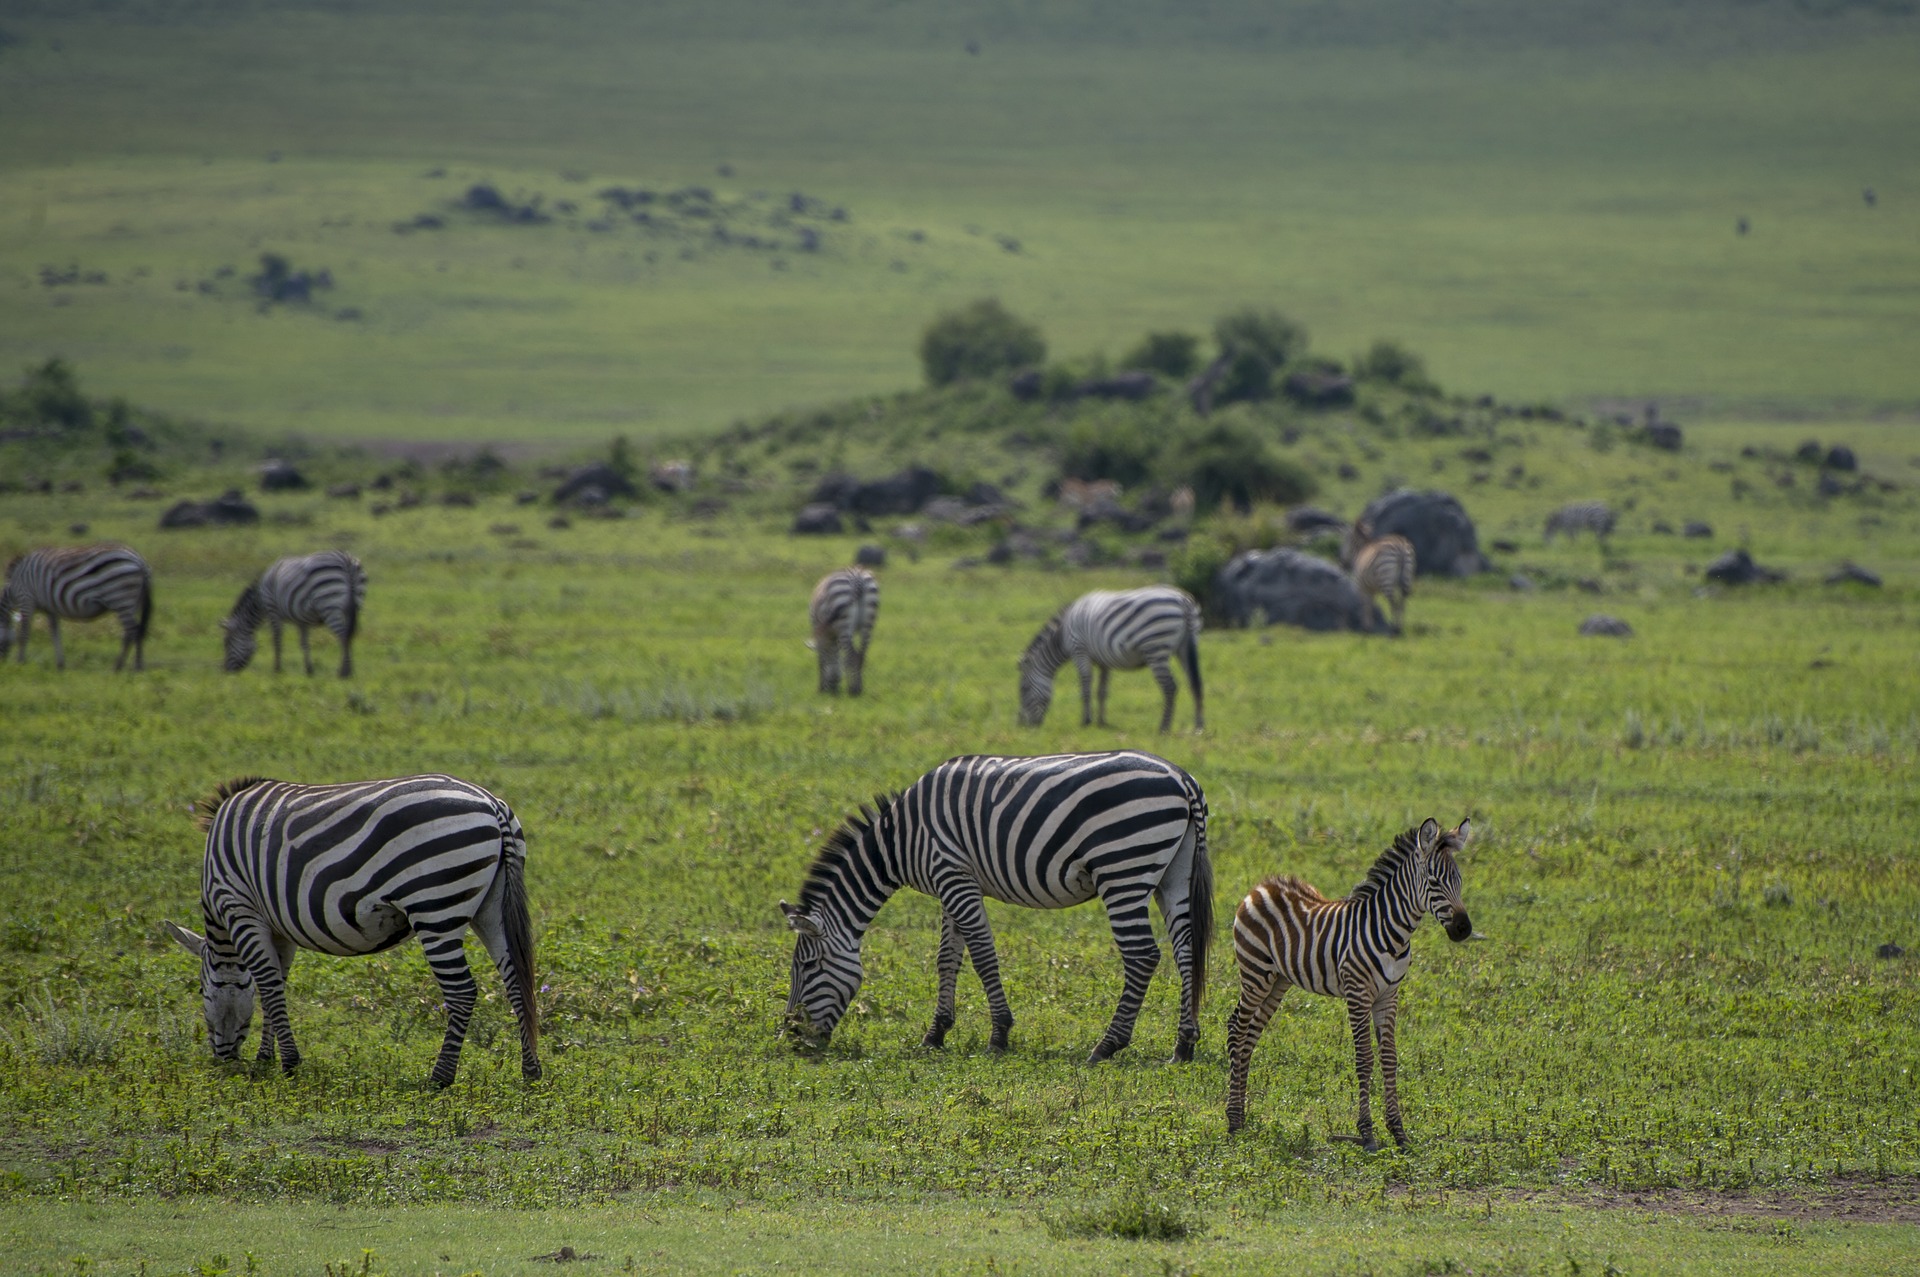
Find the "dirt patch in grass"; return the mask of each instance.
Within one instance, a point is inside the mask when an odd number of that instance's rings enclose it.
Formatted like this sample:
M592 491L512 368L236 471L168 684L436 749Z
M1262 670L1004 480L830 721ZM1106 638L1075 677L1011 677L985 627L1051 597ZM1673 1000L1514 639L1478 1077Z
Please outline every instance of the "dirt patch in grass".
M1879 1179L1843 1175L1803 1189L1787 1191L1738 1192L1665 1189L1634 1191L1605 1191L1560 1195L1517 1193L1516 1199L1531 1204L1543 1204L1556 1199L1568 1205L1591 1209L1625 1209L1698 1216L1750 1217L1799 1220L1836 1220L1867 1223L1920 1223L1920 1180L1911 1177Z

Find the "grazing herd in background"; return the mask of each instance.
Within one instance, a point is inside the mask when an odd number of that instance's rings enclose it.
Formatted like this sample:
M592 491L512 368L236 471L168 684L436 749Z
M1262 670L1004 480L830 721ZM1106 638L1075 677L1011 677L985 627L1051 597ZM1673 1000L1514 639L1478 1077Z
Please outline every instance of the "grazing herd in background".
M1148 908L1156 900L1183 986L1173 1059L1193 1060L1213 927L1213 880L1204 792L1186 771L1150 753L1119 751L1030 757L956 757L844 822L822 845L795 904L779 903L795 941L784 1025L795 1040L823 1048L862 984L861 942L883 904L908 886L940 901L939 997L922 1045L940 1048L954 1023L958 975L970 960L987 996L993 1051L1006 1050L1013 1022L984 900L1052 910L1102 900L1122 960L1123 988L1110 1025L1088 1055L1094 1064L1127 1047L1160 955ZM297 950L364 956L417 937L445 1000L449 1024L430 1080L451 1085L478 992L463 949L470 929L495 960L520 1029L523 1077L540 1077L533 939L525 883L526 836L509 806L482 788L442 774L344 784L306 785L250 777L225 783L196 808L207 839L202 871L202 935L168 921L166 930L200 961L204 1013L214 1056L237 1060L259 1001L263 1025L257 1059L291 1070L299 1060L286 1003L287 974ZM1376 1148L1368 1098L1377 1043L1388 1131L1403 1146L1393 1023L1414 926L1432 911L1456 942L1471 935L1456 858L1470 826L1444 831L1432 820L1399 836L1348 900L1328 900L1298 878L1268 878L1240 903L1233 927L1242 991L1229 1025L1229 1132L1243 1126L1251 1052L1286 990L1294 986L1347 1000L1360 1082L1358 1141ZM1083 595L1049 620L1020 658L1020 721L1033 726L1045 719L1056 673L1071 662L1080 676L1083 726L1095 721L1093 672L1099 670L1097 721L1104 725L1110 671L1148 667L1163 693L1162 733L1171 728L1177 690L1171 662L1182 662L1195 701L1195 731L1204 729L1199 606L1184 590L1157 586ZM116 614L137 670L152 612L152 570L132 549L111 545L35 551L14 561L0 597L0 652L16 640L21 661L33 612L48 613L58 666L64 667L58 622ZM353 555L332 551L277 560L244 590L224 623L224 669L244 670L266 624L280 671L282 628L295 626L310 676L309 628L322 625L339 639L346 678L368 578ZM880 597L875 575L857 566L828 574L814 590L808 610L822 693L859 695ZM1411 544L1355 526L1342 557L1367 594L1390 605L1396 633L1415 570Z

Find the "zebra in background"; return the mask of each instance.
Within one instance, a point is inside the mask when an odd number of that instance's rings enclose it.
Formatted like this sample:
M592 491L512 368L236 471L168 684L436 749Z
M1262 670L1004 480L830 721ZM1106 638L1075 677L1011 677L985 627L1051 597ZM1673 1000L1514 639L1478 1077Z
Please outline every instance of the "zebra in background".
M1199 606L1192 596L1172 586L1151 586L1123 592L1091 591L1052 617L1028 646L1020 661L1021 723L1035 727L1043 721L1051 703L1055 673L1071 660L1079 674L1083 708L1082 727L1093 723L1092 673L1099 668L1098 723L1105 727L1110 671L1149 667L1163 694L1163 714L1159 729L1163 733L1171 728L1177 691L1169 660L1176 654L1182 658L1195 703L1195 731L1204 728L1204 702L1197 643L1202 624Z
M1175 1060L1192 1060L1212 929L1212 872L1206 836L1207 809L1201 789L1185 771L1153 755L1130 751L1033 757L968 756L951 759L924 775L907 790L846 821L827 841L809 871L797 905L779 904L797 938L786 1014L790 1030L824 1047L862 982L862 937L884 903L904 886L938 898L942 906L938 1001L922 1045L939 1048L954 1023L957 976L969 956L985 990L991 1013L991 1050L1006 1050L1012 1023L983 899L1045 909L1067 908L1099 897L1104 903L1124 968L1124 987L1113 1019L1088 1060L1098 1063L1128 1045L1160 953L1149 918L1148 898L1156 897L1183 985Z
M1371 525L1365 520L1357 520L1349 530L1343 544L1342 560L1358 585L1375 602L1385 597L1390 608L1392 630L1397 635L1402 633L1405 602L1412 590L1416 576L1417 558L1413 545L1406 537L1395 534L1375 537Z
M248 666L257 648L256 632L263 623L271 627L276 674L282 667L282 626L290 623L297 628L306 674L314 674L309 638L310 626L324 626L339 640L342 651L340 678L352 674L351 647L366 594L367 577L357 557L335 550L278 559L243 591L224 623L225 670L236 673Z
M65 669L59 620L90 620L111 611L121 623L123 643L114 669L121 671L131 650L136 671L144 670L144 643L152 613L152 574L149 565L135 551L115 543L94 546L38 549L17 557L8 566L4 589L0 589L0 657L9 645L17 643L17 659L24 664L31 621L36 610L47 613L57 669Z
M1469 939L1473 928L1461 900L1461 878L1456 856L1471 834L1468 820L1445 832L1432 819L1398 836L1346 900L1329 900L1296 876L1268 877L1239 904L1233 927L1241 994L1228 1026L1230 1068L1227 1115L1229 1134L1244 1126L1247 1083L1253 1049L1289 987L1345 999L1355 1050L1359 1083L1358 1140L1370 1151L1377 1147L1370 1109L1374 1040L1378 1043L1387 1126L1397 1145L1407 1145L1397 1093L1397 1059L1394 1035L1398 990L1410 962L1410 936L1425 912L1432 912L1455 943Z
M1604 501L1587 501L1568 504L1550 514L1545 522L1544 539L1549 545L1556 534L1563 534L1571 538L1583 531L1591 532L1597 540L1605 540L1615 528L1616 513Z
M848 695L857 696L863 692L864 662L879 608L879 585L874 575L863 567L848 567L829 574L818 583L810 600L809 615L813 636L809 644L817 653L819 672L819 692L838 695L844 671Z
M299 1060L285 1002L286 975L298 948L345 956L378 953L412 936L418 937L446 1002L449 1025L430 1079L439 1088L452 1083L477 991L462 945L469 926L494 958L519 1025L524 1078L540 1077L532 933L524 885L525 836L508 805L480 787L441 774L345 784L306 785L251 778L229 781L197 805L197 821L208 834L201 886L205 936L166 921L166 930L201 961L203 1005L215 1057L236 1060L252 1019L256 989L264 1008L258 1060L292 1070Z

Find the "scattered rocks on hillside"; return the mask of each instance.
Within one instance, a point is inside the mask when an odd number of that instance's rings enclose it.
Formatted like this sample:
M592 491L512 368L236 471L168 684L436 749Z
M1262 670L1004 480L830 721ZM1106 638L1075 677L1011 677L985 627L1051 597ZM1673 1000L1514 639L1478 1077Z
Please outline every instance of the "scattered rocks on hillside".
M856 564L866 567L884 567L887 561L887 552L884 546L873 544L862 544L856 551L855 560Z
M863 482L851 475L843 473L830 474L820 481L810 499L814 503L832 504L838 508L864 515L905 515L919 512L924 505L939 493L943 483L940 474L921 466L910 466L885 479Z
M570 503L583 506L602 505L615 497L632 498L638 495L636 487L625 474L604 462L594 462L576 469L554 490L551 500L559 504Z
M1289 548L1246 552L1235 557L1218 572L1213 583L1213 601L1229 625L1287 624L1317 631L1381 632L1387 628L1377 609L1345 572L1323 559Z
M1360 516L1376 537L1395 534L1405 537L1414 546L1417 572L1421 574L1466 576L1489 570L1490 565L1480 550L1475 526L1458 500L1447 492L1401 489L1373 501Z
M164 529L255 524L260 521L259 509L247 501L236 488L208 502L180 501L163 513L158 526Z
M1282 393L1295 402L1306 407L1335 407L1354 403L1355 385L1353 378L1340 373L1322 370L1301 370L1286 374L1281 383Z
M358 500L362 495L362 490L360 484L348 482L329 486L326 490L326 494L330 499L351 500Z
M838 505L825 502L816 502L806 505L797 515L791 530L795 535L836 535L844 532L844 526Z
M259 486L266 491L283 491L304 490L311 486L309 480L291 463L278 459L270 459L257 468Z
M314 291L331 289L334 283L331 272L324 268L317 270L295 269L288 259L278 254L268 253L261 256L259 273L248 278L247 282L263 308L277 304L306 305L312 303Z
M1785 574L1765 568L1755 563L1745 549L1736 548L1725 553L1708 565L1704 571L1705 578L1724 584L1738 585L1775 582L1785 579Z
M1682 537L1692 539L1708 539L1714 535L1714 530L1710 524L1700 521L1686 521L1682 529Z
M1598 636L1628 638L1633 637L1634 632L1628 623L1618 618L1605 614L1592 614L1580 624L1578 632L1583 636Z
M1854 583L1877 588L1882 586L1883 582L1879 575L1850 561L1845 561L1832 573L1825 578L1825 584L1832 585Z
M1641 428L1640 437L1651 446L1663 450L1677 452L1683 447L1684 437L1680 427L1670 422L1654 420L1648 422Z

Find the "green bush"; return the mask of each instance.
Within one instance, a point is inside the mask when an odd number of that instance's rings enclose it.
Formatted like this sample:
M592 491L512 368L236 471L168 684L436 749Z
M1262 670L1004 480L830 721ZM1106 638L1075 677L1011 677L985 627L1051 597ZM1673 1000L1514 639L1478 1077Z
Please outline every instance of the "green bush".
M1135 486L1147 480L1154 471L1161 444L1134 413L1084 418L1075 422L1062 445L1060 465L1062 476L1086 480L1110 479L1126 486Z
M1382 339L1374 342L1367 352L1355 358L1353 370L1355 377L1361 380L1394 385L1415 394L1426 395L1439 394L1439 387L1429 378L1423 359L1395 341Z
M1197 371L1199 364L1199 337L1185 332L1171 331L1150 333L1119 362L1122 368L1156 372L1175 380L1188 378Z
M988 376L1000 371L1042 363L1046 354L1046 343L1037 327L1010 314L996 299L986 298L937 317L924 332L919 350L927 382L936 388L964 378Z
M1255 424L1243 419L1217 419L1185 430L1165 451L1166 463L1162 468L1161 480L1171 486L1187 483L1194 489L1197 510L1210 511L1226 503L1243 512L1259 501L1293 505L1316 494L1317 483L1308 471L1278 454Z
M94 408L81 392L72 368L62 359L55 356L36 368L30 369L23 384L4 406L4 414L33 426L54 426L70 433L90 429L95 422Z

